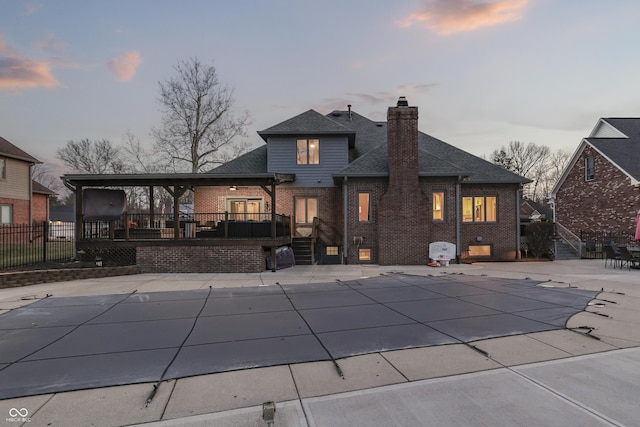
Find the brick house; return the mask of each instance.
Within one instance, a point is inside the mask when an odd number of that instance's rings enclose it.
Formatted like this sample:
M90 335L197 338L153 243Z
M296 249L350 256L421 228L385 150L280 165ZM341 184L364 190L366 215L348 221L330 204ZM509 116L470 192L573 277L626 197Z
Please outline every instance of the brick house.
M326 115L310 110L258 133L266 144L212 170L208 174L225 176L266 173L281 173L295 176L294 180L278 186L275 206L270 206L267 194L261 187L198 187L194 189L194 213L227 212L236 215L275 211L293 217L293 241L312 245L313 261L321 263L375 263L383 265L426 264L429 259L429 244L440 240L456 244L457 258L464 260L515 260L519 255L519 223L520 189L527 179L454 147L418 130L418 110L401 97L397 105L389 108L386 122L370 120L351 110L332 112Z
M41 162L0 136L0 224L29 224L35 221L46 221L48 217L48 199L53 193L45 187L32 181L31 176L32 166Z
M555 209L555 221L579 237L581 231L632 234L635 229L636 214L640 208L640 118L601 118L589 136L582 140L560 178L552 190L550 197Z

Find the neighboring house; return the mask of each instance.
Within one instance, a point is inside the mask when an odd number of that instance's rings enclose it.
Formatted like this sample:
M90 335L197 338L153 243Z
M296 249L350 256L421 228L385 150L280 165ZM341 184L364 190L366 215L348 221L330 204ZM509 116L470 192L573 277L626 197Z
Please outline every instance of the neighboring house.
M75 206L70 206L62 205L60 206L50 206L49 211L49 219L50 223L49 230L49 235L50 239L57 239L74 240L75 234Z
M32 193L33 189L33 182L31 178L32 166L41 162L0 136L0 224L29 224L36 220L46 220L46 210L39 208L34 212ZM37 203L43 202L40 198L41 193L37 193ZM40 218L43 211L45 218Z
M295 175L294 181L278 185L275 206L269 206L270 197L262 187L197 187L194 191L194 213L228 212L232 214L246 214L275 211L293 217L293 241L317 235L315 251L317 262L374 263L385 265L427 264L429 257L429 243L443 241L457 245L457 257L462 259L513 260L519 256L519 222L520 188L529 180L441 141L418 130L418 110L401 97L397 106L388 108L387 121L372 121L352 111L334 111L326 115L310 110L258 133L266 144L208 172L223 177L259 173L279 173Z
M533 222L538 222L553 221L553 210L549 205L536 202L525 197L521 202L520 211L520 220L521 226L525 226Z
M50 220L49 211L50 213L50 199L57 194L45 186L35 181L32 181L32 222L45 222Z
M636 214L640 207L640 118L601 118L589 136L582 140L563 173L551 192L550 198L555 210L555 221L579 237L581 232L634 233Z

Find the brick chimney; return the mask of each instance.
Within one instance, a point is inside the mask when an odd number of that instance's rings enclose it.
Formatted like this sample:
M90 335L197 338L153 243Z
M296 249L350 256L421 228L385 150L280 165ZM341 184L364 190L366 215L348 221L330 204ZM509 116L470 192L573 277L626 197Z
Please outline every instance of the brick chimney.
M387 190L380 200L378 215L378 260L381 265L425 265L428 261L428 245L429 203L419 187L418 148L418 107L410 107L405 97L400 97L396 107L389 107L387 115L387 127L388 161L389 181Z

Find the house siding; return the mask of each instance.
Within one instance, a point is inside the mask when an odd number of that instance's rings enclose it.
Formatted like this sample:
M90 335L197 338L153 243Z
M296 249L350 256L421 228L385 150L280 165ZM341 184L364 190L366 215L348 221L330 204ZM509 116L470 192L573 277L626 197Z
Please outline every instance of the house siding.
M4 179L0 179L0 197L8 199L25 200L29 200L30 196L30 181L31 183L29 163L22 161L9 158L6 158L6 176Z
M267 166L268 172L281 172L292 173L296 175L296 181L290 185L294 187L331 187L335 186L333 181L332 174L348 165L348 142L346 137L302 135L298 137L268 137L268 161ZM320 153L319 165L298 165L296 159L296 142L298 138L320 139Z
M640 187L632 186L629 177L596 151L593 147L586 145L556 194L556 221L575 234L579 236L581 231L599 231L621 233L632 233L635 229L635 223L636 213L640 207ZM585 181L585 160L588 156L594 158L594 180Z

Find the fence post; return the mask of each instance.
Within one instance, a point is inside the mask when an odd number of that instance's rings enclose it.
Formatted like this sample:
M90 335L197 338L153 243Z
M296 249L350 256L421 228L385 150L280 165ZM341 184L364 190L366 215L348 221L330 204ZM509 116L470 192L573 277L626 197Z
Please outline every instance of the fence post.
M43 234L42 238L43 244L43 257L42 261L45 262L47 261L47 254L49 231L48 223L45 220L42 224Z

